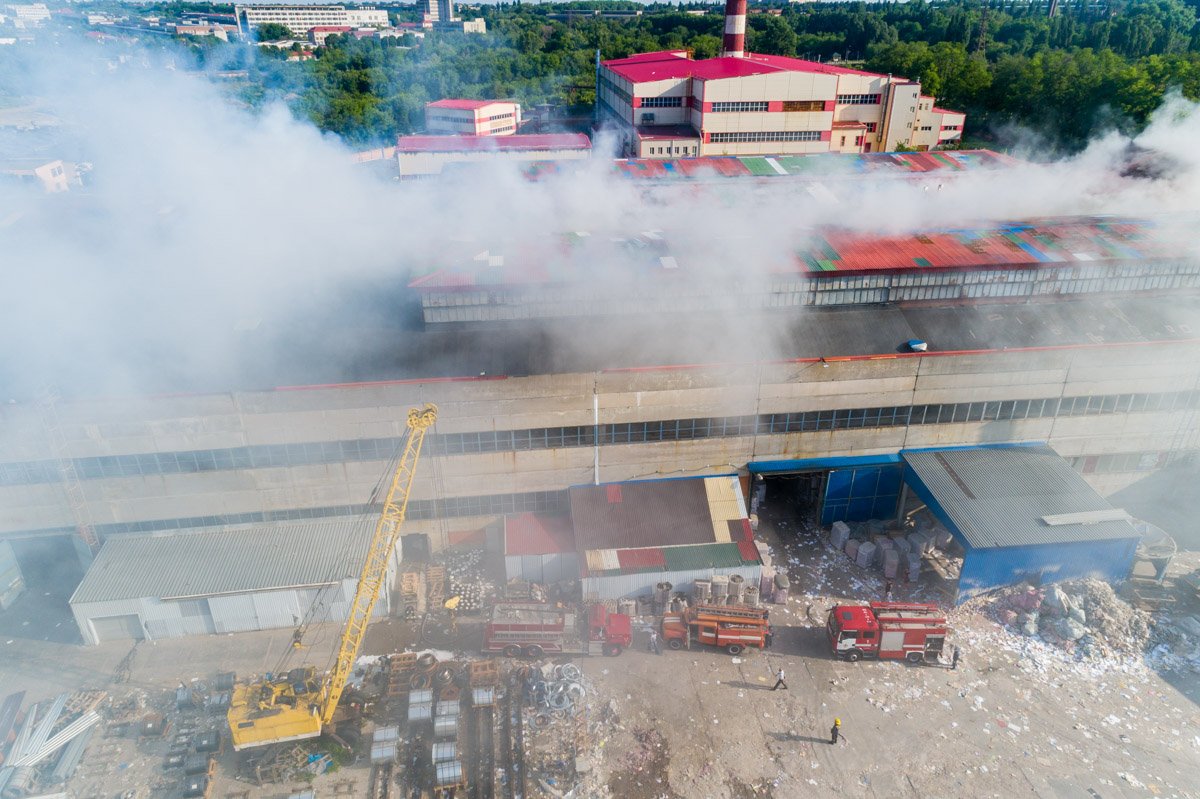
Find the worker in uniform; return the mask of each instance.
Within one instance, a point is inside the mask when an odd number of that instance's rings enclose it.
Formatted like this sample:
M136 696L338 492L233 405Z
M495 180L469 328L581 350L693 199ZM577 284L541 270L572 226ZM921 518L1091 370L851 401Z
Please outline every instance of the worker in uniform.
M788 690L788 687L785 681L785 671L781 666L776 673L777 680L775 684L772 688L772 691L776 690L782 686L783 690Z
M953 648L952 655L951 669L955 670L959 661L960 653L959 647L956 644Z
M830 741L831 745L836 745L839 739L840 733L840 724L841 726L840 718L835 718L831 730L831 737Z
M652 628L649 632L649 651L657 655L661 655L661 648L657 631Z

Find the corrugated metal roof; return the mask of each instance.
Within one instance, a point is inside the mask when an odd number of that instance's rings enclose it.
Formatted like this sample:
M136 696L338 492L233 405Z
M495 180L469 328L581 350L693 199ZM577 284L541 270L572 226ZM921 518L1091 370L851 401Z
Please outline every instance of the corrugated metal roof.
M665 566L665 560L662 548L640 548L638 549L628 549L616 550L617 558L621 571L626 572L649 571L662 571Z
M756 548L743 553L739 545L731 543L721 543L693 546L669 547L664 548L665 561L668 571L680 571L710 568L735 567L743 565L752 565L760 563Z
M306 523L292 523L169 534L113 536L107 539L71 599L72 604L152 597L204 596L262 591L326 583L359 576L375 522L357 519Z
M432 135L412 136L400 136L397 141L397 151L405 153L437 153L460 152L591 150L591 140L583 133L559 133L555 134L519 134L503 136Z
M1129 522L1112 521L1086 525L1048 526L1040 520L1047 515L1112 509L1111 505L1102 497L1053 450L1046 446L904 451L903 459L970 546L975 549L1135 538L1139 535Z
M570 519L564 516L537 514L532 512L505 516L505 555L535 555L574 552L575 546Z
M618 492L613 492L608 485L572 487L569 492L572 524L578 549L584 550L706 543L714 541L714 535L704 479L698 478L621 483Z

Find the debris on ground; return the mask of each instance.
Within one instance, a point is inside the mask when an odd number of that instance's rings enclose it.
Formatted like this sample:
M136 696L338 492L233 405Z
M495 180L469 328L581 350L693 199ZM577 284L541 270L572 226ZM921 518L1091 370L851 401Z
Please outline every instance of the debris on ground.
M1089 579L1041 587L1025 584L996 591L967 603L975 609L987 613L1009 630L1028 637L1037 638L1083 660L1107 659L1116 656L1139 655L1145 652L1151 639L1151 619L1149 614L1133 607L1114 592L1111 586L1098 580Z

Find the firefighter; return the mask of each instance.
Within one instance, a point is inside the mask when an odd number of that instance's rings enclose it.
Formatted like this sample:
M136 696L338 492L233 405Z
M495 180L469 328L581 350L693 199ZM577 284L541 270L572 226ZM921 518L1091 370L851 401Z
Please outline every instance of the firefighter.
M652 628L649 632L649 651L656 655L662 655L657 631Z
M785 671L781 666L776 673L777 681L771 690L773 691L781 687L785 690L789 690L785 680Z
M831 737L830 741L831 745L836 745L838 742L840 734L840 727L841 723L840 718L835 718L830 733Z
M956 644L953 648L952 655L951 669L956 670L959 661L960 655L959 647Z

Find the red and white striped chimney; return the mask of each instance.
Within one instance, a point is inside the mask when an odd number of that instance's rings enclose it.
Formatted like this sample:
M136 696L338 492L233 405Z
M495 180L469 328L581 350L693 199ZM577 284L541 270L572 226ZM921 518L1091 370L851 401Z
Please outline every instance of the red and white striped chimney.
M725 25L723 43L722 56L741 58L745 55L744 47L747 7L747 0L726 0L725 13Z

